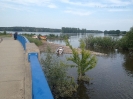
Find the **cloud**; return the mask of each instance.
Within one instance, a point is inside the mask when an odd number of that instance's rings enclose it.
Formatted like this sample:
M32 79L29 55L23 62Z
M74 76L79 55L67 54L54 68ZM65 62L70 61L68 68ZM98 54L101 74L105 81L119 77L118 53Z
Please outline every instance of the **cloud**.
M118 0L109 0L110 3L117 5L124 6L132 4L130 3L132 2L127 1L129 2L126 1Z
M131 1L127 1L115 0L109 0L105 2L106 1L100 0L98 1L100 2L88 2L90 1L85 2L81 1L83 2L80 1L80 3L78 0L75 2L68 0L59 0L62 2L68 4L77 6L90 7L98 7L96 6L101 7L115 6L126 6L132 4Z
M2 3L1 1L0 6L0 10L1 8L0 12L1 10L2 12L8 10L22 11L28 12L32 12L32 13L36 12L36 9L33 8L29 6L27 6L16 4L18 5L7 3Z
M57 6L53 4L49 4L48 7L51 8L57 8Z
M73 2L69 0L61 0L61 2L73 5L78 6L90 7L101 6L106 6L104 4L96 2Z
M49 3L50 3L51 0L3 0L3 2L7 3L11 3L23 5L35 5L40 6L41 5L45 5Z
M110 9L107 11L114 12L124 12L133 11L130 9Z
M75 15L83 16L87 16L93 14L91 12L79 9L68 9L64 12L67 13L69 13Z
M8 5L5 7L10 6L11 7L12 6L16 6L16 7L20 6L31 7L35 6L42 7L42 6L52 8L57 8L57 6L51 2L53 1L51 0L2 0L2 2L0 2L0 4L3 3L4 5Z
M17 9L22 10L24 9L22 8L26 9L27 8L34 9L36 6L41 7L56 8L58 7L56 5L52 3L52 0L2 0L0 3L1 6L2 4L1 8L5 8L19 10Z

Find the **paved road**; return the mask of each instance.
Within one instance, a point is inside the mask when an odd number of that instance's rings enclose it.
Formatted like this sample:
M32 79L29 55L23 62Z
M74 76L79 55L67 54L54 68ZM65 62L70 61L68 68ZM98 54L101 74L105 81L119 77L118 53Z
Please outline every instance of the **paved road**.
M0 44L0 99L29 99L31 98L26 98L25 95L26 91L25 90L25 85L27 84L25 78L26 80L26 73L25 75L26 70L25 59L25 54L23 49L21 45L17 40L13 40L13 38L4 38L2 42Z

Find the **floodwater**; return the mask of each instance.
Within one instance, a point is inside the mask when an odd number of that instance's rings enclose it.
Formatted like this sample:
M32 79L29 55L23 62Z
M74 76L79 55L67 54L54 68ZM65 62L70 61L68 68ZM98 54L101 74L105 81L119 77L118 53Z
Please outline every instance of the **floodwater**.
M107 56L96 56L98 61L97 60L97 64L95 68L87 72L86 75L88 75L90 79L91 79L89 83L86 83L80 82L78 89L78 91L72 99L133 99L133 56L129 55L131 54L125 51L114 50L98 49L91 49L93 50L107 54ZM79 39L82 38L86 37L88 35L92 34L95 36L99 36L104 37L102 36L107 36L109 35L104 35L104 33L91 33L81 34L71 33L69 41L72 46L76 48L79 47ZM77 77L77 69L75 68L71 68L68 70L68 74L72 76L76 79ZM30 34L31 33L40 34L44 35L53 34L59 35L62 33L54 33L36 32L21 32L21 34L26 33ZM69 54L64 54L63 56L57 57L64 61L65 61L68 63L73 63L68 61L66 61L66 57L68 57L71 55ZM59 44L65 45L64 41L58 40L49 40L49 42L53 42ZM45 53L41 53L41 57L45 58L44 57ZM116 38L121 38L121 36L112 36Z
M86 75L88 75L90 79L91 79L89 83L85 83L81 82L79 86L78 91L72 99L133 99L133 56L129 56L131 55L127 52L125 51L120 51L116 49L114 50L97 49L93 49L93 50L107 54L107 56L96 56L98 61L97 60L97 64L95 68L87 72ZM83 38L87 35L90 35L88 34L72 34L69 40L72 46L77 48L78 46L79 48L79 44L78 40L81 38ZM76 79L77 77L77 70L76 68L72 68L68 70L68 74L72 76ZM62 60L64 60L68 63L72 63L68 61L66 61L66 57L68 57L71 55L69 54L63 54L65 55L58 57ZM49 41L52 42L64 45L66 44L62 41L54 40ZM103 38L104 34L102 33L98 33L100 34L95 33L94 36L102 36ZM40 55L43 57L44 56L44 52ZM115 36L116 38L120 38L120 36Z

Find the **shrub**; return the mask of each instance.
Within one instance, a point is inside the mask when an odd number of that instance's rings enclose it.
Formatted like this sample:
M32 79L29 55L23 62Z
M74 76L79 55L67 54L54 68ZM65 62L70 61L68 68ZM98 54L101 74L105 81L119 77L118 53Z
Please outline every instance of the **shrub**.
M38 47L39 46L43 44L41 40L37 39L35 39L31 37L26 36L26 37L31 43L35 43Z
M118 46L123 49L129 50L133 50L133 27L131 27L130 31L126 33L126 35L119 40L117 46Z
M108 48L115 48L116 46L117 39L115 39L111 37L95 37L91 35L87 37L84 39L84 40L86 44L86 48L90 47L89 46L93 47L97 47Z
M44 71L48 82L53 94L55 98L55 99L67 97L71 97L73 94L73 93L77 91L77 86L78 88L77 83L76 85L72 77L67 76L66 72L67 70L67 65L65 64L61 61L57 60L57 58L52 54L50 49L49 48L46 56L46 59L45 60L41 60L41 61L43 68Z

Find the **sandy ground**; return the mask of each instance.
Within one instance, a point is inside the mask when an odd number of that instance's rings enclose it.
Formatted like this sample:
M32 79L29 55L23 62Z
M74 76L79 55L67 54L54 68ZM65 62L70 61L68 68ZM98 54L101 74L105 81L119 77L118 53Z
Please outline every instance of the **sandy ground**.
M72 50L68 47L70 46L59 45L61 44L56 44L52 42L43 41L43 45L41 46L39 46L40 51L46 52L47 51L47 47L50 47L52 52L56 53L56 51L58 48L59 47L63 47L64 51L63 53L67 54L71 54L72 52ZM96 55L106 55L106 54L92 51L91 52L90 50L91 54ZM82 49L78 48L76 49L79 53L80 55L81 50Z

